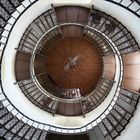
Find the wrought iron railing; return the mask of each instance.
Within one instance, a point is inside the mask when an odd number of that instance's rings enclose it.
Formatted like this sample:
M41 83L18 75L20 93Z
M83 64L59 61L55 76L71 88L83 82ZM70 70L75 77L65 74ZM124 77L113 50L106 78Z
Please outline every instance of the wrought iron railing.
M122 55L125 54L140 50L139 49L139 46L135 39L132 35L127 29L127 28L117 21L117 20L110 16L102 12L93 9L91 12L91 17L88 25L93 28L98 30L103 34L109 38L115 45L118 49Z

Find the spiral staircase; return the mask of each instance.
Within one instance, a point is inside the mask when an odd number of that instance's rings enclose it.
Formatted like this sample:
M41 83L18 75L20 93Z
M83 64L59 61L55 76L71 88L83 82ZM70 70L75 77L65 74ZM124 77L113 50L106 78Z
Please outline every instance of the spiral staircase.
M138 140L139 132L139 119L140 113L139 98L140 86L139 82L140 78L140 61L139 48L140 41L139 37L140 13L140 0L94 0L89 3L79 2L73 2L69 3L65 1L39 0L0 0L0 63L1 70L0 81L0 140L62 140L67 139L75 140L79 139L84 140L127 140L131 139Z

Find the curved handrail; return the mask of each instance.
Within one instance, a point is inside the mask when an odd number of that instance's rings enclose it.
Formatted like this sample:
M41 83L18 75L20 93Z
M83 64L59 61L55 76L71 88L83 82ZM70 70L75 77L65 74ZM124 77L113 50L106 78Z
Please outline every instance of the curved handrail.
M60 27L72 25L84 27L85 26L79 23L62 23L64 24L57 25L52 28L49 30L44 34L43 35L39 40L36 45L32 53L31 61L31 65L30 69L32 78L37 87L41 90L41 92L45 94L45 95L49 95L50 97L55 98L55 100L68 103L79 102L79 100L81 100L85 98L89 98L87 97L90 96L92 94L93 94L94 91L93 91L88 95L83 97L81 97L77 99L73 99L69 100L70 99L64 99L54 96L45 90L40 84L37 79L35 75L34 64L34 60L36 55L36 51L39 49L38 46L38 45L44 36L45 36L52 31L59 27L62 28ZM107 38L103 35L97 30L88 26L87 27L87 28L91 28L94 33L98 36L100 36L100 38L105 38ZM111 42L109 42L107 41L109 45L113 50L113 46L112 46ZM107 39L103 39L105 40Z
M131 2L130 3L126 5L124 4L125 2L125 0L120 0L119 2L112 0L105 0L111 3L115 4L124 8L129 11L135 15L140 18L140 1L138 0L131 0ZM137 3L139 6L139 8L135 9L135 10L130 7L135 3Z

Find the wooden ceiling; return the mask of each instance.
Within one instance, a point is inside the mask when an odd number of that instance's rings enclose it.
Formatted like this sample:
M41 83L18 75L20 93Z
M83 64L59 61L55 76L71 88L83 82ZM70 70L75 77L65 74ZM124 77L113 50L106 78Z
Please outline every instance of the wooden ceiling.
M103 62L102 58L98 52L95 47L94 47L88 42L87 41L76 38L69 37L56 41L54 45L47 54L46 61L46 69L47 73L51 78L57 86L68 89L74 89L72 88L80 89L80 91L82 95L83 96L91 92L95 87L99 80L102 75L103 67Z

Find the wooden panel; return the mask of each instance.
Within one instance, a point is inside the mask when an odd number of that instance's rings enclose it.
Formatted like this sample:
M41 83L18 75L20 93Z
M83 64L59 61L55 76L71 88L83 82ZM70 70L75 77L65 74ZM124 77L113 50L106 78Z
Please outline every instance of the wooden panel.
M105 77L113 80L115 75L116 65L115 58L113 55L109 56L104 57L103 61L104 59L104 69L103 76Z
M80 38L83 34L83 27L71 25L69 26L65 26L61 27L63 36L66 37L76 37Z
M138 52L135 53L127 54L123 56L124 64L124 76L123 83L123 87L127 89L133 90L137 92L139 92L140 90L140 53Z
M113 63L114 63L115 59L114 55L111 55L104 57L104 64L105 64L108 63L106 64Z
M60 7L57 7L55 8L58 22L61 23L67 22L68 24L68 22L71 23L75 23L79 22L77 23L87 24L88 20L89 12L90 10L87 8L76 6L65 6Z
M79 7L71 6L72 7L67 7L66 10L66 14L67 20L69 23L74 22L76 22L78 17L79 11Z
M67 21L66 14L66 7L56 7L55 9L58 23L63 23Z
M82 112L80 103L71 103L73 104L69 103L63 103L59 102L58 105L56 113L61 115L72 116L82 115Z
M30 79L30 62L31 56L32 55L21 52L17 52L16 57L15 66L15 70L16 80L19 81L23 80Z
M78 22L83 24L87 24L89 15L89 9L85 8L81 8L79 9Z
M38 55L36 55L34 63L35 74L37 74L45 72L45 59L46 57Z
M125 65L125 69L124 74L125 78L131 78L136 79L140 79L140 64L138 65L134 65L136 64L132 65Z
M132 65L136 64L140 64L140 52L134 52L136 53L127 54L123 56L123 60L125 65L130 64L134 64Z
M135 91L139 93L140 93L140 78L139 80L135 79L130 79L124 78L123 85L123 87L129 90Z

